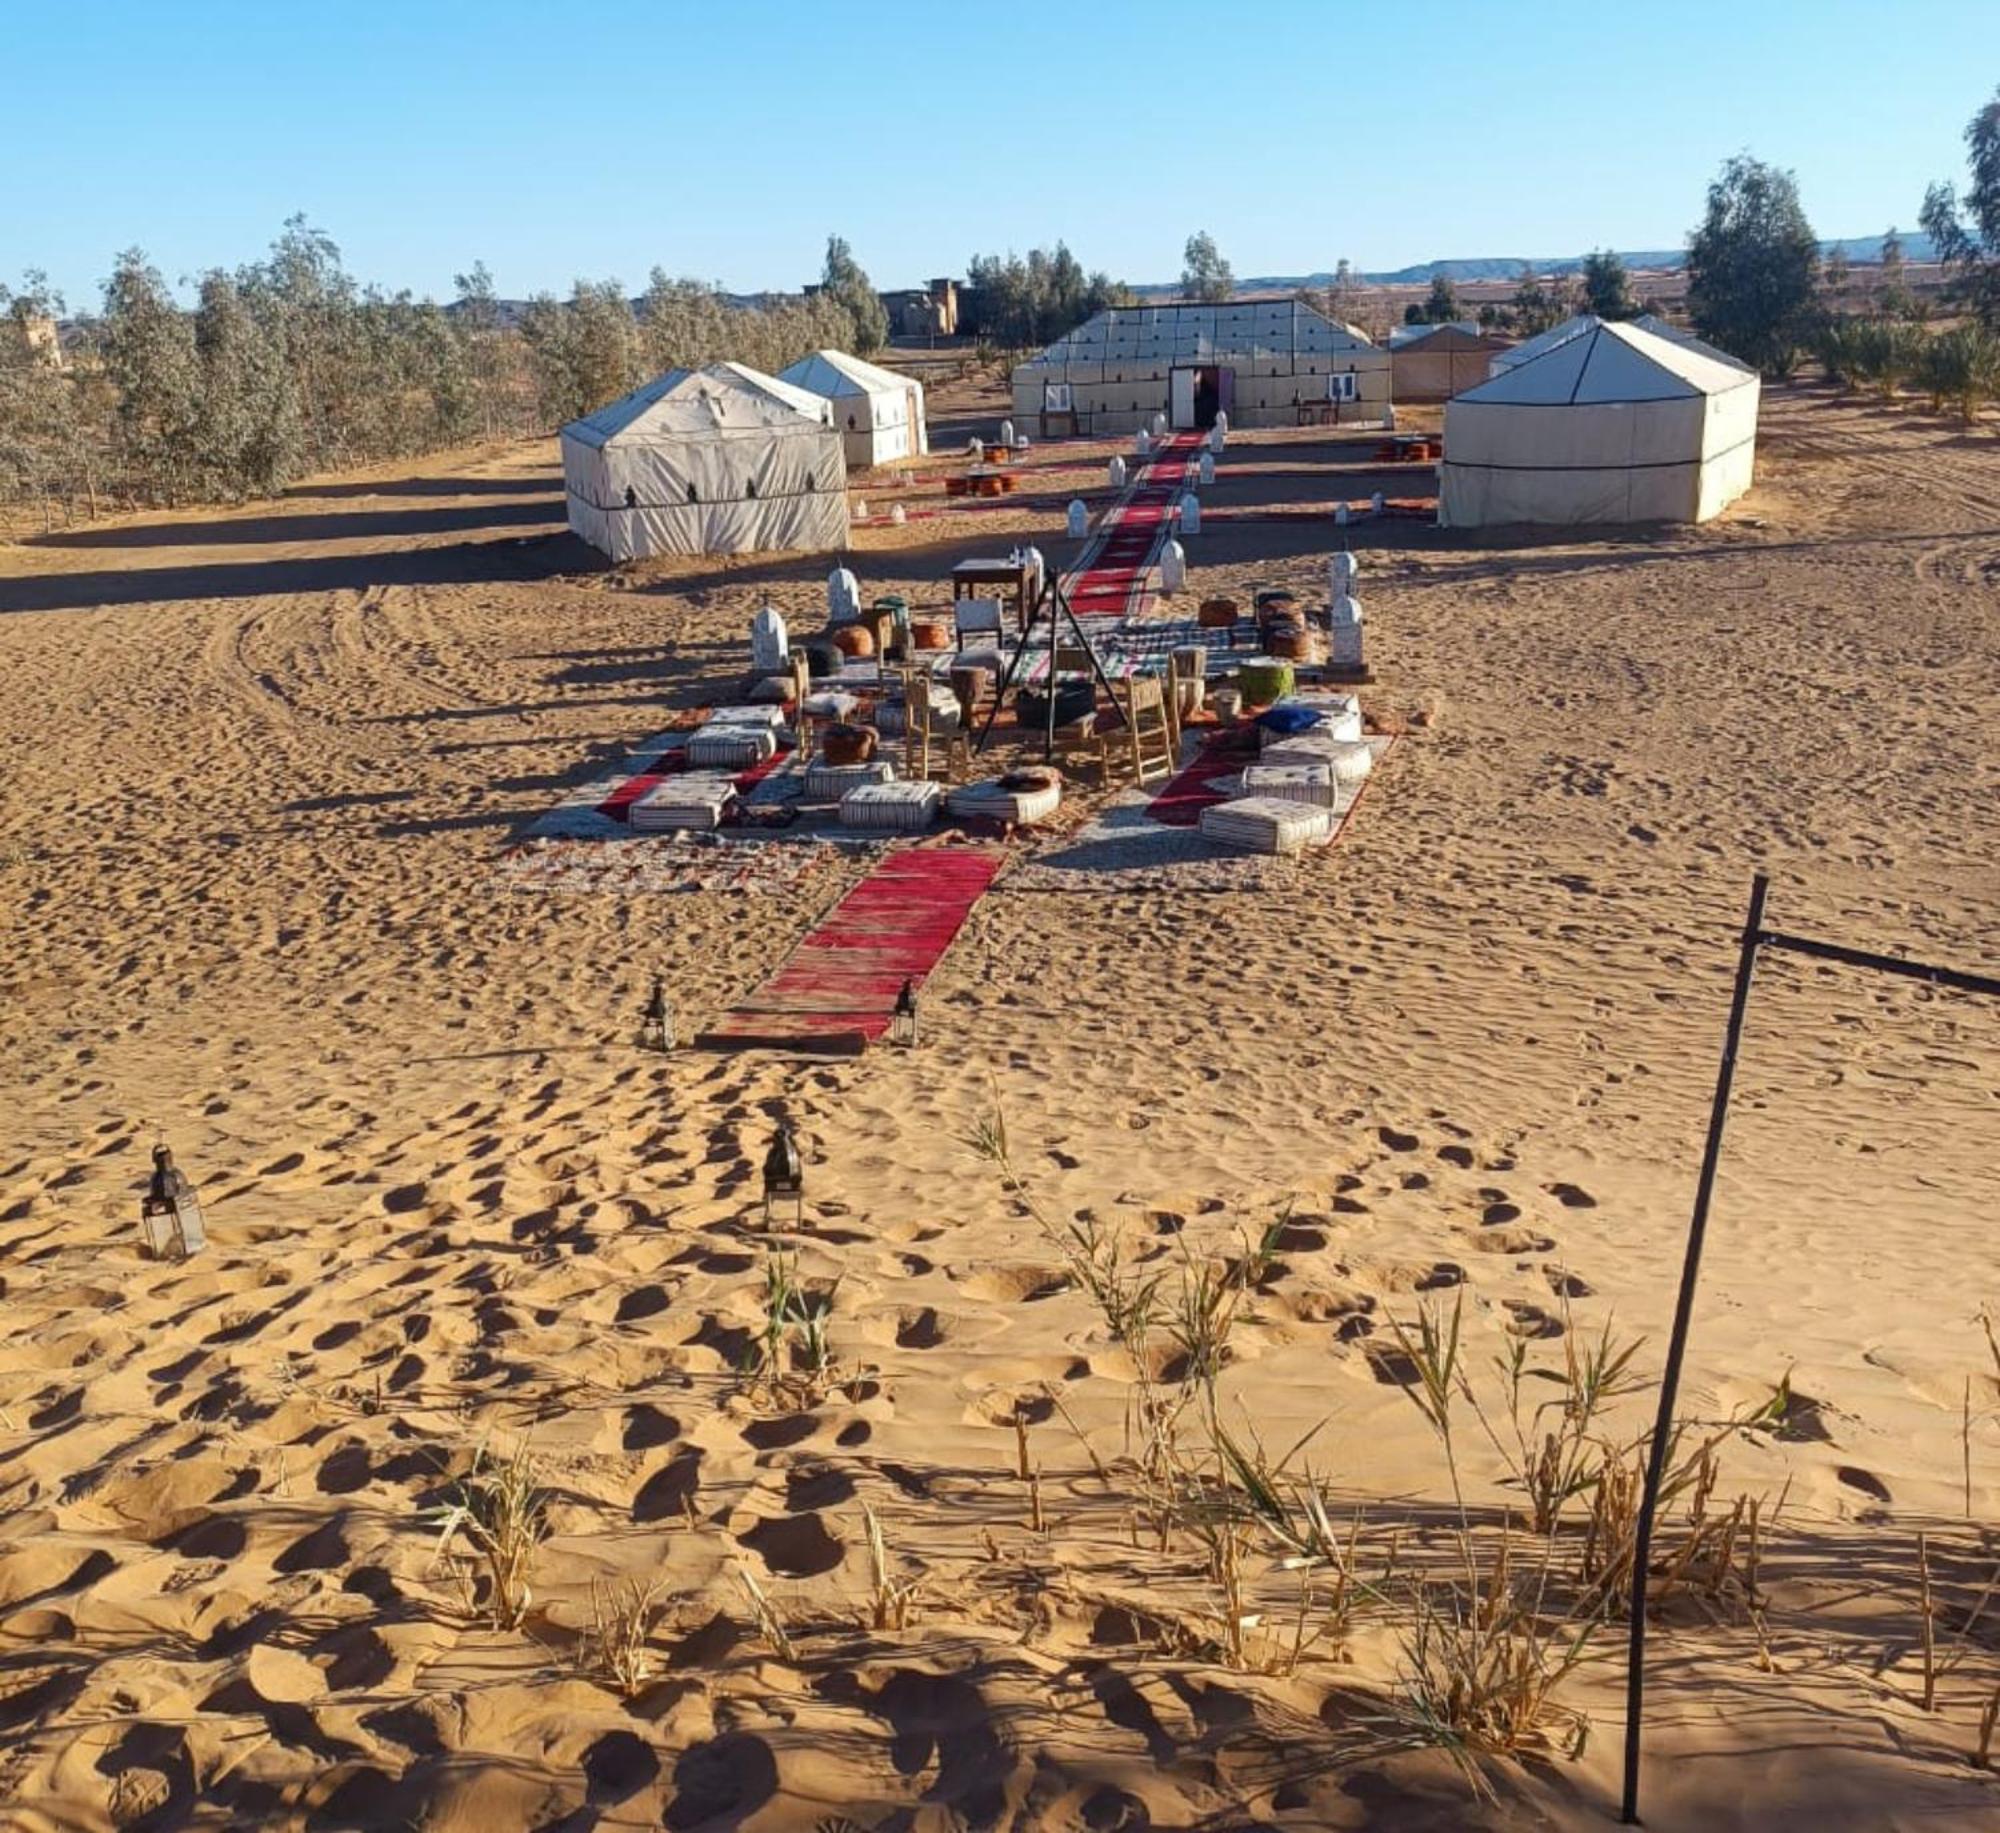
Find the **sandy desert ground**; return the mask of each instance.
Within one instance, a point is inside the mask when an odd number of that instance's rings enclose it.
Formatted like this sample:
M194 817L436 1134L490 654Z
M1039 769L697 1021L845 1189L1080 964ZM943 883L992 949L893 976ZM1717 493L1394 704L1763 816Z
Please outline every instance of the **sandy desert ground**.
M1449 1474L1399 1376L1390 1320L1462 1303L1467 1368L1497 1409L1508 1344L1545 1368L1610 1322L1660 1358L1751 872L1770 871L1775 924L1994 972L2000 873L2000 446L1921 413L1799 389L1768 396L1758 489L1709 528L1498 546L1419 527L1357 528L1379 721L1405 732L1341 845L1230 891L996 885L929 986L925 1047L830 1063L632 1047L655 972L692 1029L777 964L859 865L810 848L740 885L550 888L507 868L528 823L679 713L732 690L752 609L818 603L820 562L702 564L607 575L562 532L552 446L536 443L315 485L243 510L137 517L0 549L0 906L7 914L0 1202L0 1827L517 1828L1601 1827L1616 1801L1623 1627L1606 1630L1563 1691L1593 1724L1582 1750L1494 1762L1481 1800L1445 1752L1386 1748L1402 1620L1371 1604L1293 1663L1274 1658L1301 1584L1262 1540L1243 1553L1263 1643L1235 1666L1215 1634L1221 1597L1190 1530L1158 1544L1125 1433L1139 1375L1030 1209L964 1141L998 1103L1032 1210L1112 1231L1165 1280L1289 1216L1243 1307L1217 1387L1223 1418L1278 1452L1302 1435L1369 1572L1450 1557ZM1659 1828L1971 1828L2000 1809L1969 1753L2000 1673L2000 1383L1977 1314L2000 1298L2000 1011L1968 998L1770 959L1747 1032L1683 1402L1704 1421L1789 1393L1781 1422L1728 1443L1717 1495L1761 1498L1759 1609L1692 1597L1655 1632L1647 1823ZM1326 434L1233 438L1193 560L1201 587L1321 586L1329 524L1247 513L1375 488ZM839 1383L798 1403L745 1379L768 1265L756 1173L779 1115L798 1123L811 1167L796 1267L830 1302ZM526 1447L550 1499L524 1623L496 1628L428 1515L473 1462ZM1028 530L1063 558L1059 513L1025 508L861 532L863 587L937 597L947 563ZM212 1247L185 1266L140 1257L135 1212L156 1135L200 1182ZM627 1575L660 1584L649 1675L624 1698L587 1655L592 1606ZM1521 1502L1493 1445L1461 1423L1467 1506L1486 1534ZM869 1513L910 1601L901 1627L871 1622ZM1922 1709L1918 1534L1927 1536L1941 1678ZM741 1572L772 1600L790 1649L755 1623Z

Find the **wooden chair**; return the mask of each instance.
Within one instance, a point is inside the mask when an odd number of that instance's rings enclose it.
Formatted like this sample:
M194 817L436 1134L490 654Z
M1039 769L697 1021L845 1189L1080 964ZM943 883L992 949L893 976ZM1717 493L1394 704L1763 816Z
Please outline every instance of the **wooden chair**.
M1153 780L1171 778L1177 767L1178 752L1168 679L1157 675L1132 677L1124 684L1123 707L1127 722L1126 732L1135 783L1142 785Z
M1055 728L1054 747L1057 761L1080 760L1089 762L1098 773L1100 781L1108 779L1110 756L1105 734L1101 727L1102 710L1094 698L1091 712L1086 717ZM1057 644L1052 653L1048 686L1051 694L1063 675L1081 675L1091 679L1095 690L1094 661L1091 652L1079 646Z
M934 678L928 668L910 668L901 670L906 742L905 775L912 781L941 780L947 783L957 781L961 772L970 775L970 742L963 719L951 730L939 730L930 699Z

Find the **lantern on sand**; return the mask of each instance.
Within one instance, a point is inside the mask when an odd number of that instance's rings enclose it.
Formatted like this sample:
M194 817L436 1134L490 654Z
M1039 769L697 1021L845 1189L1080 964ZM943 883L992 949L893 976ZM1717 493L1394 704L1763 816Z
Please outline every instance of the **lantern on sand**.
M656 976L643 1019L639 1042L641 1048L662 1052L672 1051L675 1044L675 1030L672 1005L665 991L663 979Z
M898 995L892 1012L891 1038L893 1043L904 1048L914 1048L919 1040L919 1025L918 1004L912 979L906 978Z
M152 1179L141 1207L141 1227L148 1251L155 1259L185 1259L205 1247L205 1232L201 1208L189 1179L174 1165L170 1149L164 1143L154 1146Z
M794 1134L788 1123L781 1123L765 1160L763 1170L765 1219L767 1227L772 1218L774 1204L778 1199L789 1197L795 1202L798 1223L803 1223L803 1163Z

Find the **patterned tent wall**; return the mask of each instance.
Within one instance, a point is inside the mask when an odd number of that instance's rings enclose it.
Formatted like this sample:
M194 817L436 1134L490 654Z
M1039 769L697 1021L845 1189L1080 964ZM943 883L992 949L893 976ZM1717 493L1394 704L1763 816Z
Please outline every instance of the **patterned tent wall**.
M1342 405L1340 419L1347 425L1379 424L1387 418L1392 398L1391 354L1298 301L1269 301L1223 306L1182 305L1105 311L1012 373L1016 425L1095 436L1126 435L1173 411L1171 373L1177 368L1218 368L1233 372L1231 423L1243 427L1295 426L1302 405L1329 399L1328 376L1353 373L1357 398ZM1074 426L1056 426L1045 412L1049 383L1068 387Z

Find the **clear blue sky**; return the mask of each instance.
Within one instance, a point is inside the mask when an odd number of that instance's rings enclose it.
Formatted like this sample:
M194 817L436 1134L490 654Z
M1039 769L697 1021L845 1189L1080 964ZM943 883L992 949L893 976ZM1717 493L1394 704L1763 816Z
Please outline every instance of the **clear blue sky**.
M255 257L294 210L333 234L358 276L445 298L454 274L483 257L509 296L615 274L637 289L654 263L745 291L793 287L816 274L828 230L844 232L879 286L963 271L968 255L1066 240L1084 263L1132 281L1173 279L1187 232L1209 227L1240 275L1328 268L1343 254L1370 270L1436 258L1679 246L1720 161L1740 149L1794 169L1822 237L1913 227L1926 182L1964 176L1962 126L2000 82L2000 4L1993 0L1736 0L1736 4L1511 6L1067 0L634 3L139 0L29 1L6 21L10 171L0 190L0 281L41 265L77 308L92 305L115 250L140 244L172 279Z

